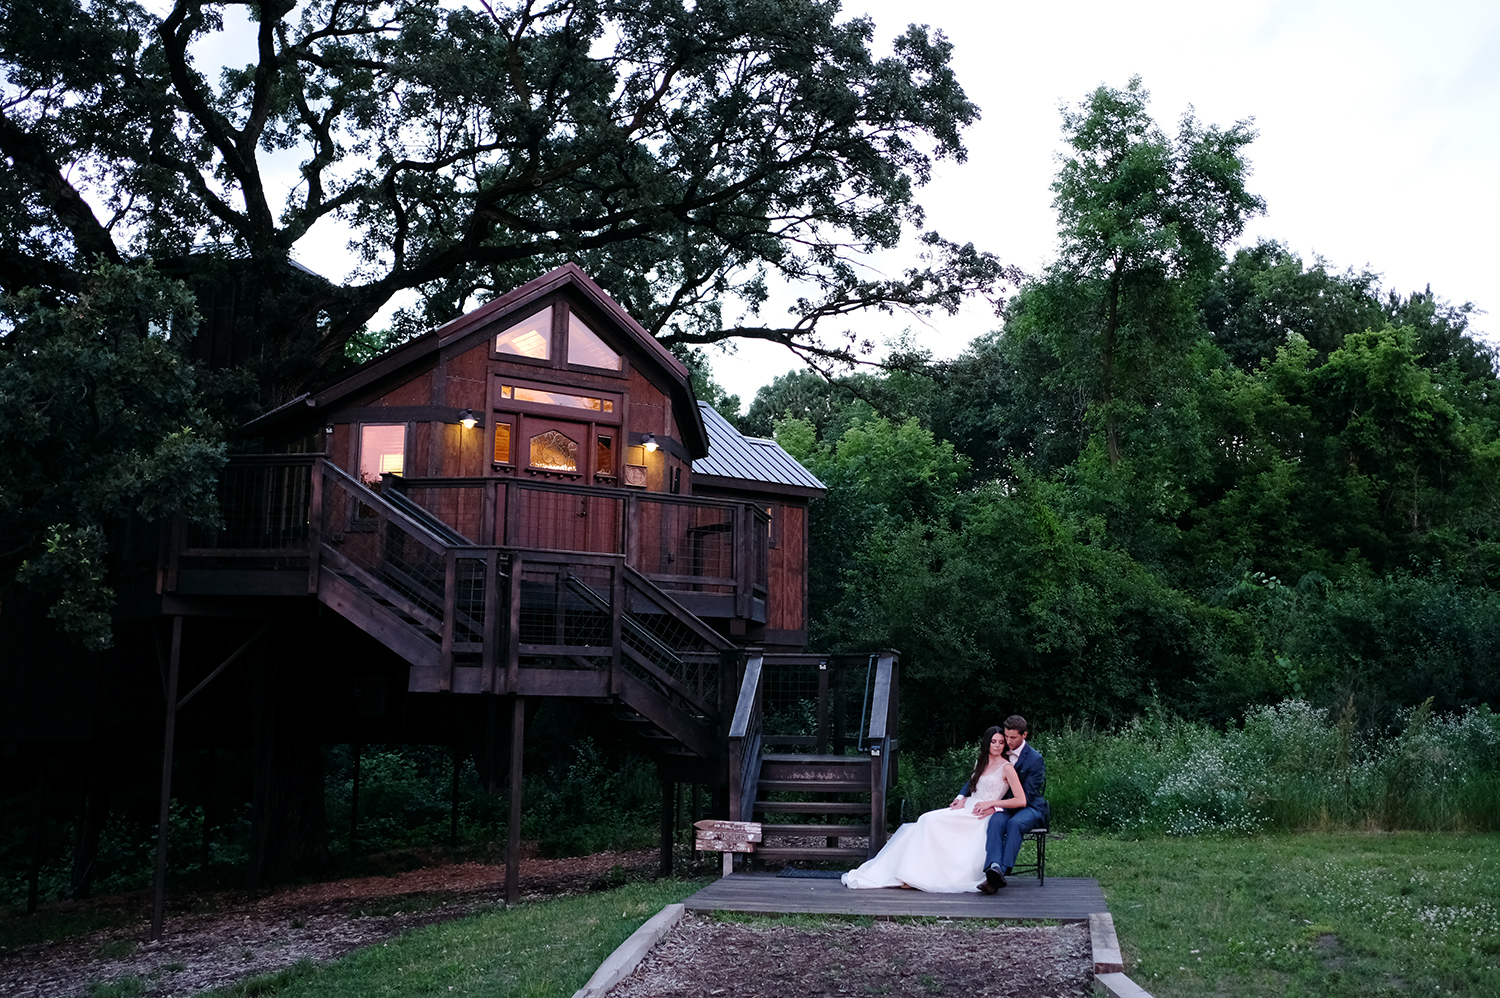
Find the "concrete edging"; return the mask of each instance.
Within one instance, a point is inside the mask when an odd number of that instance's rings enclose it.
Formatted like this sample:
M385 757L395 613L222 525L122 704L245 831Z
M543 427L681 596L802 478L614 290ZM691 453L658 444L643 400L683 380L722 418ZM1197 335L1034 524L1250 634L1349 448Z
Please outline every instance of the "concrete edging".
M1150 994L1123 973L1124 965L1111 913L1093 913L1089 917L1090 940L1093 954L1093 979L1095 988L1114 998L1151 998Z
M642 925L604 961L582 988L573 994L573 998L600 998L638 967L647 954L664 935L681 919L686 910L682 902L669 905Z

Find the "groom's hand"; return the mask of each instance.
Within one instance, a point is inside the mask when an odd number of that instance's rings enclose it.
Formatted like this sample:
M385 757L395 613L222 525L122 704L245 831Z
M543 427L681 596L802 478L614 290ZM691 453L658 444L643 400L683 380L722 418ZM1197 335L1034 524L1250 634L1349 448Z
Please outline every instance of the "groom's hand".
M963 807L967 799L961 795L956 797L949 805L949 809L957 809Z

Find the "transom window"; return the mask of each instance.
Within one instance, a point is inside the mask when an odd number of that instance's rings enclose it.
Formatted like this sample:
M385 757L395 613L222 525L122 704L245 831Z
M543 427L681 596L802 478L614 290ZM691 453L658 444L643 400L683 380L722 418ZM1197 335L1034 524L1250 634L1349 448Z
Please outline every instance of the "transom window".
M603 413L611 413L615 410L613 400L531 388L502 384L501 389L501 397L518 401L590 410Z

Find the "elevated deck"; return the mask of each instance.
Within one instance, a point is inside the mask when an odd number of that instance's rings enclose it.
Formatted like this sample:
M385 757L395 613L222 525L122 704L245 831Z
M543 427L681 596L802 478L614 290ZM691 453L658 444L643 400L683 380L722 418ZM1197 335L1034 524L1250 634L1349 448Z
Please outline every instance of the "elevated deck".
M1107 903L1096 879L1048 877L1043 887L1028 877L1017 877L994 897L980 894L937 894L898 888L850 890L837 880L788 878L769 873L736 873L718 880L683 901L688 910L794 914L807 913L874 916L931 916L953 918L1010 919L1038 919L1062 921L1087 921L1091 914L1108 912Z

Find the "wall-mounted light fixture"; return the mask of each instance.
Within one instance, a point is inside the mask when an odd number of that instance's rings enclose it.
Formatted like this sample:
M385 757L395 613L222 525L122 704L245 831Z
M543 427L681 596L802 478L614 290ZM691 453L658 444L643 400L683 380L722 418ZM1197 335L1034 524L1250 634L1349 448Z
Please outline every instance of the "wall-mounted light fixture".
M328 435L332 435L335 431L334 425L330 423L326 425L325 424L324 433Z
M649 453L654 452L659 448L653 433L648 433L642 434L641 443L645 451Z
M476 425L478 420L471 408L465 408L459 414L458 422L466 429L473 429Z

